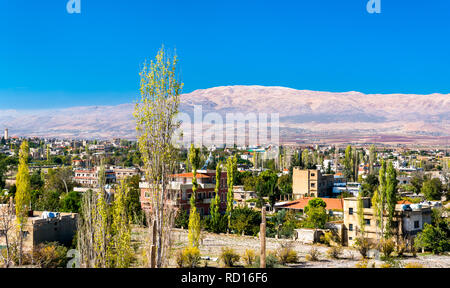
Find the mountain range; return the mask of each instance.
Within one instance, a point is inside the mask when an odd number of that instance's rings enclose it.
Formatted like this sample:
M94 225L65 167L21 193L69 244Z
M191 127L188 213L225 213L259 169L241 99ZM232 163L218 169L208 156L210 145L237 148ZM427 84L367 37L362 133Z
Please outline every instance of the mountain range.
M427 95L409 94L365 94L358 92L328 92L301 90L282 87L250 86L222 86L206 89L202 89L181 95L180 111L191 114L195 105L201 105L203 113L216 112L222 115L229 113L278 113L280 121L280 134L285 141L294 141L310 137L333 137L386 135L412 137L441 137L447 144L450 136L450 94L431 94ZM134 104L122 104L113 106L90 106L43 110L0 110L0 128L8 127L11 135L68 138L135 138L134 120L132 113Z

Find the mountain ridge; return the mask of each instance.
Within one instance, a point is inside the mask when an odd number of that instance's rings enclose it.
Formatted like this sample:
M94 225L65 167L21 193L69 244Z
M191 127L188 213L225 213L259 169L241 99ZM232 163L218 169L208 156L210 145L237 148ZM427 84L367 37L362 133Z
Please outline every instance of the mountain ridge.
M228 113L279 113L280 121L280 132L284 131L291 137L307 133L332 134L347 134L351 133L368 134L388 133L394 135L411 135L450 136L450 94L431 93L426 95L416 94L365 94L357 91L337 92L302 90L278 86L242 85L234 85L200 89L181 95L180 111L192 115L194 105L202 105L203 115L209 112L215 112L224 116ZM20 111L11 109L0 111L0 127L10 128L10 135L27 136L80 138L134 138L134 120L132 114L134 103L126 103L118 105L88 106L77 106L68 108Z

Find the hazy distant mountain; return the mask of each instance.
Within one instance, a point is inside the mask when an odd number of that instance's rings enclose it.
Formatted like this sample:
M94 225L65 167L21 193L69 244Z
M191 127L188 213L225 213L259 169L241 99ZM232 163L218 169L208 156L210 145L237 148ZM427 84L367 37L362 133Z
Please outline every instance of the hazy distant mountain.
M194 105L202 105L203 114L208 112L229 113L248 113L252 112L279 113L282 135L287 135L292 138L310 133L329 134L377 134L450 136L450 94L416 95L412 94L365 94L357 92L346 92L342 93L299 90L281 87L249 86L225 86L198 90L181 96L181 110L191 114ZM99 137L103 138L122 137L130 138L134 137L133 103L114 106L93 106L34 111L0 110L0 128L9 127L11 135L29 135L86 138Z

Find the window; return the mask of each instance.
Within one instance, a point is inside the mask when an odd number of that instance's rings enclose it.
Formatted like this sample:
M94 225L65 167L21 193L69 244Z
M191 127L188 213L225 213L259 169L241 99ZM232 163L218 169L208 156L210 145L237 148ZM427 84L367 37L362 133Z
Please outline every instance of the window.
M311 183L311 187L315 188L313 187L315 187L315 183Z
M349 215L353 215L353 208L349 208Z
M365 224L370 226L370 219L364 219L365 223Z
M349 231L353 231L353 224L349 224Z
M311 173L311 177L314 177L315 175L315 173Z
M414 221L414 228L417 229L418 229L420 225L419 221Z

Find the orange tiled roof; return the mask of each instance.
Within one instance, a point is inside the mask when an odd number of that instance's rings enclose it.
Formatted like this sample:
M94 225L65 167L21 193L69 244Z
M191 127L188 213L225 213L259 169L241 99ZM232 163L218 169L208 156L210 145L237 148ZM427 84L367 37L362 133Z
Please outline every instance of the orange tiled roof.
M193 178L193 173L191 172L187 173L174 174L170 175L170 177L177 178ZM210 176L201 173L197 173L196 176L198 178L210 178Z
M282 208L295 209L304 209L307 205L309 201L309 200L314 199L314 197L305 197L298 200L295 200L287 203L281 206ZM322 199L326 204L326 209L329 210L333 209L336 210L343 210L343 200L340 198L319 198Z
M398 204L413 204L413 203L407 200L401 200L396 203Z

